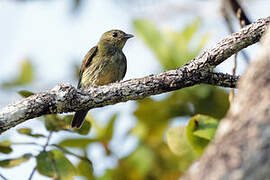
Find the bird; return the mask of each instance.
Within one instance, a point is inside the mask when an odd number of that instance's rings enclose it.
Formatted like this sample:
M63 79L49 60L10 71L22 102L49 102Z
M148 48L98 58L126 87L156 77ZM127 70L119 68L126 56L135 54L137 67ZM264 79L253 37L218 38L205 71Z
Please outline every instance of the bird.
M79 78L77 88L82 90L88 88L92 86L100 86L109 84L115 82L121 81L124 77L126 73L127 67L127 62L126 57L122 51L123 48L128 39L135 37L131 34L128 34L120 30L115 29L106 32L102 35L97 45L90 49L84 58L80 69ZM87 114L89 109L84 110L80 110L76 112L73 118L71 125L72 128L80 128L82 125Z

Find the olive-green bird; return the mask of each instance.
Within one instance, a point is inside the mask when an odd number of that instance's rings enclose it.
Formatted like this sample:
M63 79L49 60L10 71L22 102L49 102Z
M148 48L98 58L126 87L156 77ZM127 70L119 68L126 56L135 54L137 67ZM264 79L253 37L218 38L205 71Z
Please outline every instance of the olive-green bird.
M81 66L78 85L77 89L85 89L91 86L97 85L99 86L104 85L122 80L124 77L126 72L127 66L126 58L122 50L125 44L128 39L134 36L126 33L120 30L110 30L112 31L105 32L100 39L97 46L94 46L85 56ZM80 110L75 113L72 123L72 127L80 128L84 120L88 110Z

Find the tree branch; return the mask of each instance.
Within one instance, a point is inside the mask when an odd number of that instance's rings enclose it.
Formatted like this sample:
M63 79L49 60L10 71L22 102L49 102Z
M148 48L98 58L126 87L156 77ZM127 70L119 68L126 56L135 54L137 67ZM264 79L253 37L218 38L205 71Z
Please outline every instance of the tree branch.
M205 79L201 79L201 83L208 84L216 86L226 87L231 88L235 88L238 80L239 80L240 76L235 76L228 74L218 73L210 72L206 74L206 78Z
M159 94L203 83L228 87L234 87L238 78L233 76L219 73L212 73L213 68L220 64L233 54L248 46L258 42L262 35L266 30L267 25L270 24L270 17L261 19L222 40L211 49L205 51L197 57L178 69L166 71L156 75L152 75L142 78L129 80L104 86L100 86L92 87L84 91L78 90L69 84L62 84L58 85L50 91L46 91L21 100L4 108L0 112L0 132L3 132L12 127L26 120L47 114L69 112L77 111L83 109L90 109L132 100L142 99L148 96Z
M239 179L262 180L269 179L270 175L270 161L269 157L270 149L270 70L270 27L265 37L262 47L257 55L256 59L257 60L250 64L247 70L241 78L239 85L239 91L236 96L225 119L222 120L217 131L214 141L206 150L199 162L199 165L195 168L191 168L190 171L180 180L191 180L226 179L235 180Z

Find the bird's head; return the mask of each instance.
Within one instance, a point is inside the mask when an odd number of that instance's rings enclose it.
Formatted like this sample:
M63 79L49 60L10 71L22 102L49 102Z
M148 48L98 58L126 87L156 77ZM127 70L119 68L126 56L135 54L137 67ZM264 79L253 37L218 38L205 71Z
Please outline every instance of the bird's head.
M102 36L99 41L99 45L101 45L103 47L114 47L121 50L124 46L127 40L130 38L134 37L134 36L130 34L126 34L126 33L120 30L112 30L105 32Z

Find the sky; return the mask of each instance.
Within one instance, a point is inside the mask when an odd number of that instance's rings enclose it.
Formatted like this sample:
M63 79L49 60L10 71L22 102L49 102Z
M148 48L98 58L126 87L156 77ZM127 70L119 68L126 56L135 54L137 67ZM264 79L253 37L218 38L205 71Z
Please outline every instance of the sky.
M168 29L179 30L198 16L202 17L202 22L201 33L205 32L210 33L211 38L206 48L209 48L228 34L227 30L220 15L219 10L220 4L215 1L185 0L161 0L157 2L152 1L145 3L143 0L133 4L123 3L119 0L110 1L106 0L95 0L83 1L81 11L74 14L71 11L71 4L61 0L49 1L31 1L27 3L23 3L9 0L0 0L0 20L1 24L0 33L0 83L15 77L21 60L24 59L30 59L34 66L36 74L35 83L27 88L32 91L37 92L53 88L57 83L68 82L76 86L77 82L74 78L73 64L80 64L82 59L89 49L97 43L102 33L111 29L120 29L128 33L134 34L136 37L128 41L124 49L124 52L128 60L128 69L125 79L137 78L161 72L161 68L151 51L136 34L132 26L132 20L138 18L145 18L150 19L162 29ZM122 112L116 123L116 128L114 138L111 145L119 157L121 157L129 153L136 147L137 140L134 136L123 139L124 134L137 122L131 115L134 110L135 106L134 102L127 102L90 111L101 124L105 124L107 119L115 112ZM95 173L101 176L105 168L117 166L117 162L114 157L104 158L104 153L101 147L97 145L89 149L90 158L93 162L95 166ZM0 173L11 179L22 179L27 179L36 162L32 161L11 170L6 170L0 169ZM265 3L267 0L244 1L245 6L254 19L268 16L267 11L257 10L260 9L270 9L270 3ZM17 94L17 89L8 91L0 90L0 108L15 101L20 98ZM18 126L19 127L29 126L41 132L45 132L44 128L40 128L41 123L36 120L30 120ZM14 137L16 127L1 136L0 140L7 138L11 138L21 142L21 138ZM232 60L228 60L217 69L223 72L231 72ZM237 73L242 74L246 66L240 55L239 60L240 64ZM28 147L22 148L18 147L11 157L15 157L23 153ZM257 49L253 47L251 52L249 47L248 52L252 59L255 55ZM35 173L34 179L48 179ZM167 11L169 7L172 11ZM59 139L53 139L54 142ZM21 174L26 176L22 178Z

